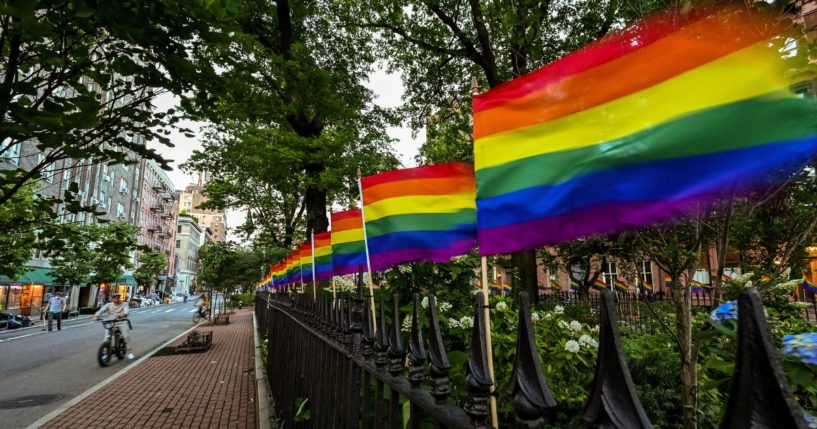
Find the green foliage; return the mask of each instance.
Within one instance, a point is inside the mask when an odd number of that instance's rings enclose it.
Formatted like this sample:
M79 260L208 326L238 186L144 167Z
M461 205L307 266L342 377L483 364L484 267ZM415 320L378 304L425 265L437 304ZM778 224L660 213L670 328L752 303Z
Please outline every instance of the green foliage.
M164 272L166 270L168 262L166 257L163 253L151 251L147 251L140 254L138 260L138 268L133 272L133 276L139 285L148 286L154 285L160 273Z
M37 230L40 229L42 235L42 227L46 226L54 217L50 205L34 195L32 191L32 186L26 186L18 192L5 204L0 205L0 275L15 279L27 270L26 265L31 256L37 241Z
M4 204L25 185L37 181L48 167L69 159L98 162L129 163L134 161L133 155L155 160L167 168L166 162L147 145L148 141L171 146L167 134L180 118L175 111L163 112L153 109L151 99L165 89L180 93L194 89L193 83L204 81L203 76L215 77L212 64L194 63L190 54L196 47L190 40L207 41L220 38L219 29L210 26L211 14L233 2L227 1L158 1L136 3L111 0L91 1L9 0L0 5L0 73L4 78L0 86L0 155L10 150L12 145L31 140L44 155L31 171L23 168L0 171L0 206Z

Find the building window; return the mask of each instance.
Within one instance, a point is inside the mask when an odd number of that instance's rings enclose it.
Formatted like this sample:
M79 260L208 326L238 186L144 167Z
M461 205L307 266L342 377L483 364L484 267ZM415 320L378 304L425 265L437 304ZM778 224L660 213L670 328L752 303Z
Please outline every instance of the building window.
M602 268L602 272L604 280L608 288L613 289L614 287L614 283L616 279L617 275L617 270L616 263L611 262L607 262Z
M176 248L180 248L180 240L176 240Z
M123 204L121 203L117 203L117 212L116 217L121 219L125 217L125 208Z
M653 285L653 279L652 266L650 262L641 262L641 281L651 286Z
M2 155L0 157L8 159L13 165L18 165L19 161L21 143L12 143L12 139L6 138L0 145L0 151L2 151Z
M177 229L177 233L181 233L182 231L182 227L180 224Z

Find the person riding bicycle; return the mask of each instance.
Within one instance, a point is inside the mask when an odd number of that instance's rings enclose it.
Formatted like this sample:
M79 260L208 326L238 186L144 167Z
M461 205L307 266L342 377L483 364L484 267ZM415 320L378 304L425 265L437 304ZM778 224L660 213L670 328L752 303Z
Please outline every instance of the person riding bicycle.
M202 317L206 317L206 312L209 306L209 301L207 295L203 293L198 297L197 297L193 304L193 305L198 307L198 312Z
M121 299L121 295L117 293L112 295L112 301L102 306L95 314L92 320L100 320L102 315L106 314L112 317L106 320L124 319L128 317L128 307ZM128 338L127 329L120 329L122 337L125 341L128 353L127 357L132 360L136 357L131 351L131 343Z

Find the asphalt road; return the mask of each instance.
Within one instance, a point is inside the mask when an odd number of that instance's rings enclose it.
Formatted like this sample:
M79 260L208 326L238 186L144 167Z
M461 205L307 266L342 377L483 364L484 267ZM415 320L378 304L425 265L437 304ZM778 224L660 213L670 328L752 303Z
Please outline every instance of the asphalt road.
M43 332L40 328L0 331L0 428L23 428L126 366L130 361L113 359L112 364L104 369L96 361L97 348L104 338L105 333L101 323L87 318L64 320L61 331ZM129 332L133 351L137 359L193 326L192 317L195 307L189 302L130 310L130 318L134 329ZM30 395L57 395L57 398L44 398L21 402L19 398Z

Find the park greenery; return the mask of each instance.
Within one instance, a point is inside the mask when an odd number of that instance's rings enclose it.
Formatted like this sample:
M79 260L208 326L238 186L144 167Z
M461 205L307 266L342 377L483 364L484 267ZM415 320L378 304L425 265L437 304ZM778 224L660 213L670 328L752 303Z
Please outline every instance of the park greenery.
M473 160L470 97L535 69L667 6L687 10L699 3L662 0L525 0L516 2L359 0L296 2L285 0L155 0L149 1L11 0L0 3L0 157L22 141L33 141L42 154L32 168L0 168L0 275L14 279L25 272L27 262L38 246L51 258L52 276L61 284L111 283L134 266L133 256L140 250L134 276L141 285L150 285L167 264L164 255L137 247L138 227L122 223L64 223L54 208L95 216L95 208L81 205L76 181L55 197L39 195L45 176L86 163L128 163L139 157L170 166L156 151L157 144L171 146L171 129L193 136L179 124L182 118L207 122L203 144L184 165L185 170L211 172L203 208L244 210L249 222L237 227L249 244L210 243L200 248L199 286L216 292L251 291L271 267L312 234L329 229L328 212L358 206L356 172L367 175L400 167L386 128L404 123L427 136L416 160L422 164ZM597 316L589 306L557 307L551 302L537 303L536 269L568 272L586 298L607 262L615 261L622 272L635 279L646 261L655 262L673 283L671 302L640 313L656 324L649 334L623 326L624 346L642 403L657 427L715 427L723 412L737 343L727 329L713 329L707 311L692 305L690 281L699 269L709 270L715 304L731 301L751 282L762 292L775 338L812 330L788 296L808 261L805 248L817 240L817 165L813 161L794 176L780 178L766 189L725 190L719 201L674 222L608 236L586 238L541 249L489 257L490 265L511 268L515 294L494 299L494 350L499 388L508 382L516 338L516 292L526 290L534 300L538 350L546 377L560 405L555 418L562 427L582 426L577 417L589 388L595 355ZM452 367L461 368L468 347L473 287L480 259L472 253L445 264L411 263L374 276L409 303L412 292L433 293L448 307L442 312ZM784 358L784 367L802 407L817 412L817 374L814 367ZM382 88L370 88L365 80L379 68L401 76L405 86L404 104L388 110L374 103ZM739 255L738 269L756 274L741 280L723 280L727 254ZM180 107L161 112L152 104L155 97L168 91L180 99ZM790 61L805 65L812 47L804 43ZM716 270L700 263L712 248L719 257ZM790 2L756 2L755 7L785 8ZM458 393L462 398L463 374L452 370Z

